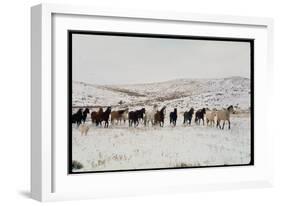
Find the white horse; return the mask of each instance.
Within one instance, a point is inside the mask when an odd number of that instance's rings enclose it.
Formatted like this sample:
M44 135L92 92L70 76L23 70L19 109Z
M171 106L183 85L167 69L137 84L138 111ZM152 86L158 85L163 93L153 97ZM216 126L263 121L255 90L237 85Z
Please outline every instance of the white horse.
M154 125L154 118L156 113L158 109L158 106L156 105L154 105L152 109L148 110L146 110L144 118L144 125L147 126L145 125L149 126L149 122L152 124L150 125Z
M234 109L232 105L230 106L226 109L221 110L217 111L217 127L221 128L220 129L224 129L225 121L228 121L228 125L230 130L230 113L234 113ZM223 121L223 126L221 127L220 122Z
M217 120L217 110L215 109L211 110L207 110L206 113L206 121L207 125L214 126Z
M85 135L86 136L90 128L89 125L85 124L81 124L79 127L79 129L81 136Z

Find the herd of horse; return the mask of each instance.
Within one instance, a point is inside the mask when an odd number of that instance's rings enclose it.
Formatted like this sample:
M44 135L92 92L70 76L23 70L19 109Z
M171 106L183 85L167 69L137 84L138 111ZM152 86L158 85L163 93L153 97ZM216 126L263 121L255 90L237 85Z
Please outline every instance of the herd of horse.
M107 107L105 112L101 106L98 111L94 111L90 114L90 110L87 108L83 109L79 109L76 113L72 114L72 123L78 126L86 121L88 113L91 118L92 123L98 126L103 126L108 129L109 125L109 120L113 126L114 125L129 122L129 127L137 127L141 121L145 126L153 125L151 126L160 125L162 128L164 125L166 106L163 106L159 111L157 106L155 105L150 109L143 108L138 110L131 111L130 112L128 108L120 110L112 111L112 107ZM200 125L202 121L203 126L206 120L206 124L211 126L215 126L221 129L224 129L225 123L228 122L228 127L230 130L230 114L234 113L234 109L232 105L227 108L219 110L216 109L210 110L206 108L199 109L195 112L194 108L184 112L183 117L184 118L183 123L185 125L191 125L193 116L196 124ZM170 113L169 117L171 125L176 126L178 117L178 113L177 108L173 108L175 109Z

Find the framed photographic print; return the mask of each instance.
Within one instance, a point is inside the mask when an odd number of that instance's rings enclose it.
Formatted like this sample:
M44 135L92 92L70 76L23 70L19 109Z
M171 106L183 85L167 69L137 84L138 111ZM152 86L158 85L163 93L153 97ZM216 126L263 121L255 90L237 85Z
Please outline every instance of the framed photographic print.
M170 13L153 13L142 11L116 11L46 4L32 7L32 176L31 189L32 197L41 201L170 192L267 186L271 186L272 170L272 133L268 130L265 111L270 105L270 97L267 93L272 75L272 19L263 18L218 16Z
M97 172L198 167L254 165L254 86L254 39L202 37L176 35L125 33L85 31L78 31L68 30L69 100L69 114L73 114L69 120L69 173Z

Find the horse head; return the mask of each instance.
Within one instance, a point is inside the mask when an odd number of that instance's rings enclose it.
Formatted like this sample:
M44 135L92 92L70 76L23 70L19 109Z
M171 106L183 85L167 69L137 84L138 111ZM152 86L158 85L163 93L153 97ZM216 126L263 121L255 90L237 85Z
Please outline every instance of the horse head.
M161 110L160 109L160 113L165 114L166 110L166 106L163 106Z
M194 108L191 108L189 112L192 114L194 113Z
M232 113L234 113L234 107L232 105L228 107L227 110Z
M77 112L77 114L82 114L82 109L80 108Z
M129 108L126 108L123 113L123 115L128 115L129 111Z
M98 111L98 113L100 116L103 112L103 110L101 106Z
M203 114L206 114L206 109L204 108L201 110Z
M111 107L110 106L106 108L108 109L106 111L110 113L111 111Z

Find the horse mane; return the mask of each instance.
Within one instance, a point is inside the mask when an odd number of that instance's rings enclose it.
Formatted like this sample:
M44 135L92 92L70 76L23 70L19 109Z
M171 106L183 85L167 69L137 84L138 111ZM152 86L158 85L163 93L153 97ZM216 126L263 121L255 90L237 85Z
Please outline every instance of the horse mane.
M201 111L205 114L206 113L206 109L204 107Z
M83 111L83 114L85 114L89 113L89 109L88 108L84 108L86 109Z
M231 104L227 109L228 111L232 108L233 110L233 106Z
M166 108L166 105L165 107L164 105L160 111L162 114Z
M194 112L194 108L192 108L187 112L193 114Z
M104 113L112 112L111 111L111 107L107 107L106 111Z
M115 111L117 112L121 115L126 111L124 110L117 110L119 111Z

